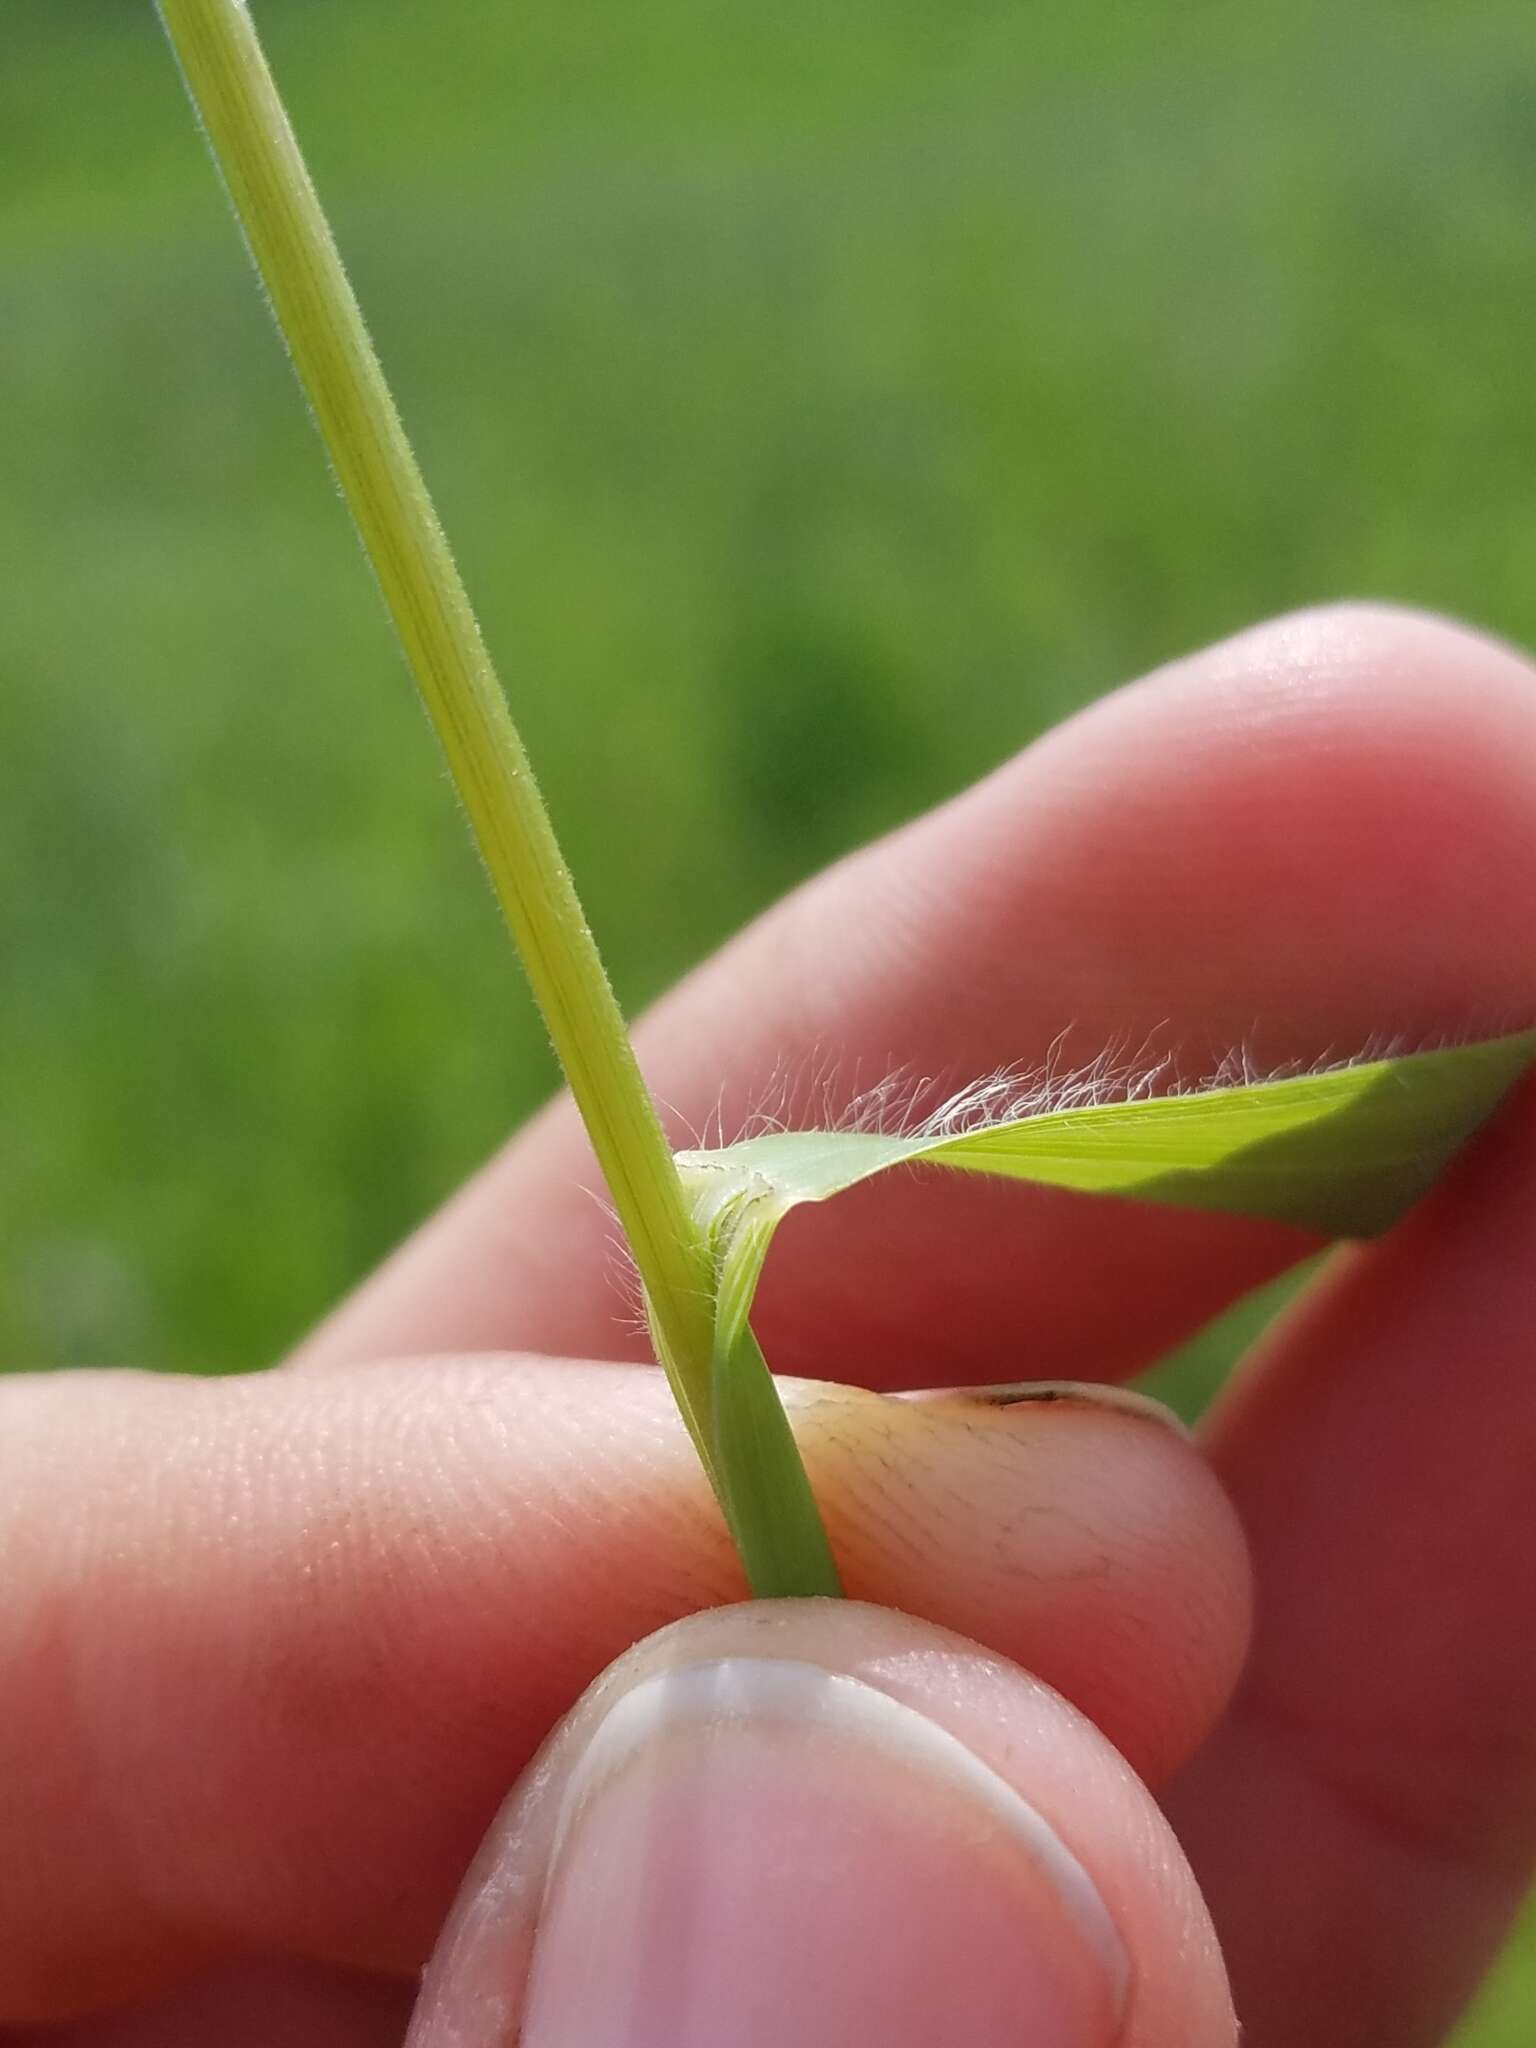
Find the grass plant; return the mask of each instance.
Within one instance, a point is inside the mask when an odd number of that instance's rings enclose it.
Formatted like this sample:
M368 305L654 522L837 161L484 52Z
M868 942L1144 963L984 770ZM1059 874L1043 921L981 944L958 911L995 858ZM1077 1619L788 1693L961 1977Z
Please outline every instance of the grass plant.
M995 1174L1090 1192L1269 1216L1334 1235L1367 1235L1389 1226L1485 1117L1536 1051L1536 1032L1410 1053L1322 1072L1173 1095L1144 1091L1118 1102L1019 1107L1005 1086L983 1083L937 1122L917 1131L791 1131L673 1158L517 731L243 0L157 0L162 19L451 773L636 1263L657 1353L757 1594L836 1594L841 1586L819 1512L749 1317L773 1231L793 1206L828 1199L874 1174L916 1164Z

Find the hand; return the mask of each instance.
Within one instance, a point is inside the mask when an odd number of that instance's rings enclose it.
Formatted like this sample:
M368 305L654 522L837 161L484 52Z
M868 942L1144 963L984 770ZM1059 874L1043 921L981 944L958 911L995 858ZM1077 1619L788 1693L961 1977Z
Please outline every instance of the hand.
M1527 1085L1436 1193L1382 1245L1346 1252L1220 1405L1197 1452L1172 1429L1091 1398L1048 1404L892 1391L1055 1377L1118 1379L1308 1246L1267 1225L959 1181L877 1185L785 1228L760 1303L765 1351L792 1387L800 1437L857 1605L734 1607L742 1583L666 1391L616 1317L606 1225L570 1110L552 1107L280 1372L220 1383L84 1372L0 1383L0 2022L6 2042L367 2048L403 2040L419 1970L496 1802L589 1681L640 1638L522 1786L469 1884L417 2025L421 2048L492 2048L487 1986L510 2012L533 1954L524 2048L865 2047L1232 2048L1234 1999L1248 2048L1413 2048L1440 2040L1509 1925L1536 1844L1536 1378L1530 1373L1536 1093ZM957 801L808 886L725 950L646 1020L640 1050L656 1092L694 1119L743 1117L783 1073L980 1075L1002 1064L1174 1053L1199 1073L1239 1044L1261 1065L1526 1023L1536 1014L1536 691L1517 657L1429 620L1352 610L1269 626L1104 701ZM560 1799L583 1788L549 1875Z

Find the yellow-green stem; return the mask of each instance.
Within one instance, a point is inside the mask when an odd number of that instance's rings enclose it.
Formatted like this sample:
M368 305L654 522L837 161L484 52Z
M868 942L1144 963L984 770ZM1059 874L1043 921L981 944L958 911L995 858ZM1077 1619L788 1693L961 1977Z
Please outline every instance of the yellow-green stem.
M713 1267L709 1248L691 1214L672 1157L503 694L243 0L157 0L159 11L407 655L640 1271L657 1341L686 1422L724 1505L757 1591L835 1591L835 1571L797 1567L798 1584L749 1555L717 1457L711 1373ZM802 1476L783 1510L792 1517L816 1510ZM818 1545L801 1528L799 1556L815 1557Z

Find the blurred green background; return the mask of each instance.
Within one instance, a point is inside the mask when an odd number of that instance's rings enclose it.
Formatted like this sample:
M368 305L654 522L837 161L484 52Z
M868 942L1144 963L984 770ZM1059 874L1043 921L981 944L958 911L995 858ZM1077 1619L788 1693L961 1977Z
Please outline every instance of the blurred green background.
M1536 263L1536 21L1528 5L1295 0L1285 9L1092 0L1049 12L1005 2L609 0L265 0L258 12L625 1000L636 1006L797 876L961 785L1081 701L1162 659L1288 605L1366 593L1449 609L1536 642L1536 392L1528 362ZM0 1075L1 1359L231 1370L271 1359L549 1090L552 1070L371 588L257 300L145 0L4 0L0 206ZM1513 2048L1536 2035L1536 1934L1530 1935L1464 2036L1466 2048Z

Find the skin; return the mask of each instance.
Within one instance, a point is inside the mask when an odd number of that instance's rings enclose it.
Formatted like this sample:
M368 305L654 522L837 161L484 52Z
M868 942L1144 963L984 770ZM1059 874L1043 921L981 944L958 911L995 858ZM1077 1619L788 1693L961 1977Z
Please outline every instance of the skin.
M1536 1834L1536 1544L1530 1270L1536 1231L1536 1086L1524 1084L1430 1198L1385 1242L1337 1254L1325 1284L1267 1341L1192 1445L1142 1418L1092 1405L891 1399L904 1391L1041 1377L1120 1379L1310 1244L1274 1227L1004 1187L879 1185L787 1227L766 1280L759 1325L769 1359L796 1376L797 1427L854 1594L894 1613L790 1616L802 1656L853 1669L873 1624L920 1666L952 1628L1006 1692L1030 1672L1062 1697L1031 1742L1029 1793L1110 1897L1135 1970L1129 2048L1233 2043L1228 1977L1248 2048L1415 2048L1441 2040L1494 1953L1530 1877ZM481 1833L535 1749L602 1667L661 1624L740 1599L742 1585L667 1397L618 1312L590 1161L568 1107L554 1104L276 1373L207 1384L113 1372L0 1383L0 2040L366 2048L403 2039L414 1984ZM638 1034L651 1083L684 1119L735 1118L838 1046L846 1070L966 1075L1114 1046L1202 1070L1239 1043L1261 1064L1529 1023L1536 1015L1536 687L1523 659L1451 625L1355 608L1284 619L1156 675L1094 707L943 809L828 872L756 924L658 1007ZM1116 1845L1161 1824L1108 1743L1159 1796L1180 1840L1122 1883Z

